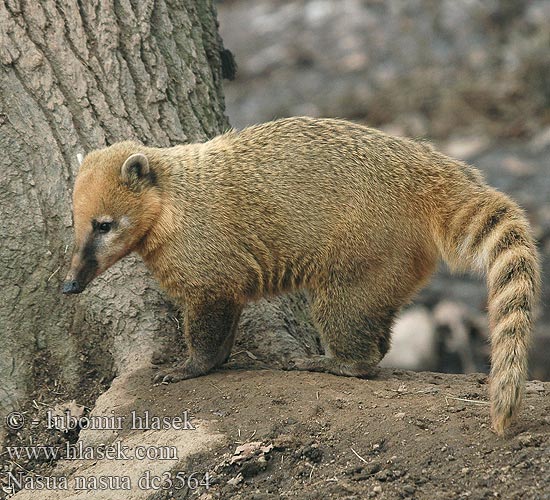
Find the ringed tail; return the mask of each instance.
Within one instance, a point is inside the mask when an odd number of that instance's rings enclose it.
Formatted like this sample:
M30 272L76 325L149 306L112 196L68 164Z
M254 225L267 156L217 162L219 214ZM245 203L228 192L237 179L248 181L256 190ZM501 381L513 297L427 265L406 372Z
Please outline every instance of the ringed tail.
M528 353L533 322L533 311L536 305L540 286L540 272L538 255L528 222L520 207L505 195L490 187L478 185L474 194L460 204L435 231L444 258L452 268L472 268L485 274L488 288L488 308L491 348L491 368L489 380L489 389L492 425L497 434L502 435L514 418L521 403L527 374Z

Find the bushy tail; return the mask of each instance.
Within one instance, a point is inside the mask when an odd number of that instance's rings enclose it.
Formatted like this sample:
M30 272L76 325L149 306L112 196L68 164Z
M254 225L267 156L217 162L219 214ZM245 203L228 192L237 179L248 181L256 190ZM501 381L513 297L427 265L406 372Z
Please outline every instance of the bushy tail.
M528 223L521 209L505 195L490 188L482 188L447 219L438 232L442 255L453 268L472 268L486 273L488 289L488 307L491 337L491 371L489 388L493 429L501 435L514 417L521 403L527 371L527 362L534 307L538 296L540 273L537 253Z

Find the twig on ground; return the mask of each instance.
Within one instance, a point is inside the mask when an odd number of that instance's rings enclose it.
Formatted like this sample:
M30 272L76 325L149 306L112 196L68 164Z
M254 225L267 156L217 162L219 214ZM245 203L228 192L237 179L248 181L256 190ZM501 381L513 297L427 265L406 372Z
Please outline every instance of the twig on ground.
M354 449L350 447L351 451L362 461L367 464L368 464L368 461L358 454Z
M471 399L456 397L449 395L445 395L445 399L447 404L448 404L448 399L451 399L463 402L465 402L482 405L490 405L490 402L486 401L475 400Z

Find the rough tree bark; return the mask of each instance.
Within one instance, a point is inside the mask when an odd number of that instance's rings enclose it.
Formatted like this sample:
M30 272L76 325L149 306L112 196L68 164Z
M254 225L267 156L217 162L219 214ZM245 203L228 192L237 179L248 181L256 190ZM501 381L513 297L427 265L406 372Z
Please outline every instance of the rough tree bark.
M2 285L0 292L0 415L17 406L37 390L56 381L75 394L149 360L154 347L170 344L178 333L175 309L167 302L138 260L132 256L114 267L78 298L61 296L59 289L68 261L72 236L71 189L78 166L77 155L122 139L137 139L149 145L165 146L212 137L227 128L221 82L220 53L223 48L218 34L214 8L210 1L134 0L42 1L5 0L0 3L0 123L2 235L0 266ZM284 358L296 350L316 350L314 336L303 310L303 297L260 303L248 310L241 323L245 329L276 339L276 331L298 335L305 330L311 335L303 340L291 340L281 351ZM268 340L270 351L282 348L277 340Z

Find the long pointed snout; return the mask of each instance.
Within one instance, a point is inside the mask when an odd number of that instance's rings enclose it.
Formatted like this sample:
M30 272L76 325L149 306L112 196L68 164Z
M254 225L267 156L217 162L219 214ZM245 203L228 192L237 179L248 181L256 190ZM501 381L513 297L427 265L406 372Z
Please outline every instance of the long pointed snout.
M80 294L86 287L95 277L98 271L98 263L94 253L90 248L90 246L84 246L84 248L75 250L71 262L71 267L62 286L61 290L63 294Z

